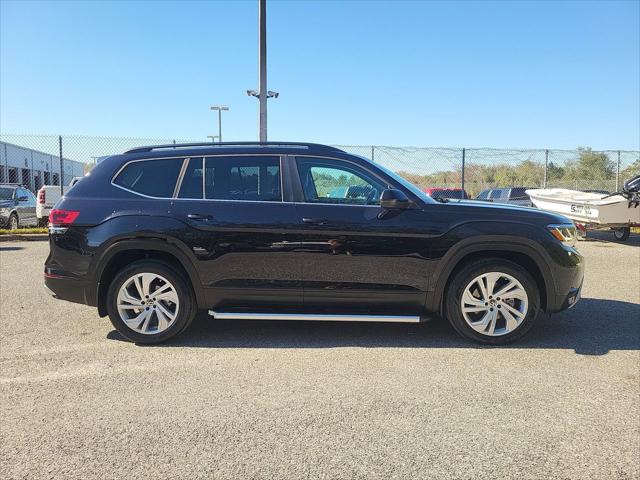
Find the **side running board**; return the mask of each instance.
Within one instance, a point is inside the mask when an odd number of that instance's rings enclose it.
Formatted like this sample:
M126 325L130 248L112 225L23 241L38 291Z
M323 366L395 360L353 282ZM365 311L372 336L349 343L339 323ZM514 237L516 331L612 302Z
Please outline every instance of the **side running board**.
M345 321L350 322L354 321L367 322L385 322L408 323L416 323L427 320L417 316L376 315L340 315L318 314L289 314L267 313L223 312L217 312L209 309L209 315L212 315L215 319L224 320L275 320L280 321L284 320L303 321Z

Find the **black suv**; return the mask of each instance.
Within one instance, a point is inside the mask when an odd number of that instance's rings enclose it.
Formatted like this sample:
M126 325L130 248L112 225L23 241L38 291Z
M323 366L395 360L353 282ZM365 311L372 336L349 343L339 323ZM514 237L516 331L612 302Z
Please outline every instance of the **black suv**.
M108 315L116 329L128 339L144 344L165 341L186 329L198 310L205 309L216 319L420 322L437 315L446 317L460 334L477 341L499 345L519 338L529 330L540 311L557 312L574 305L579 298L584 269L583 258L573 247L577 231L571 221L559 215L531 209L469 201L434 200L394 173L369 160L325 145L274 142L167 145L138 148L103 160L57 204L50 216L50 251L44 270L46 286L59 298L97 307L100 316Z

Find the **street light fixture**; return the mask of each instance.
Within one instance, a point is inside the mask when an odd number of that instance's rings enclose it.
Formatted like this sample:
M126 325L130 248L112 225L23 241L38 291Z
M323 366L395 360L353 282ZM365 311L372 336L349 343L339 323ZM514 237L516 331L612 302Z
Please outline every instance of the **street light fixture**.
M217 110L218 112L219 128L219 132L218 136L219 142L222 142L222 117L221 112L224 111L228 111L229 107L227 106L219 105L215 105L210 107L211 110Z

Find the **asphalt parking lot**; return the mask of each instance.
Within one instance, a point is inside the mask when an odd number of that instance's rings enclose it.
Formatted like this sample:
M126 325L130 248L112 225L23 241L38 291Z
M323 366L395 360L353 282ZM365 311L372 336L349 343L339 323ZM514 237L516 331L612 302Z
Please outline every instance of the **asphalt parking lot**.
M46 242L0 243L0 475L4 478L239 478L516 478L520 479L575 478L640 478L640 243L637 235L625 244L609 243L610 234L579 244L588 261L582 302L568 312L540 320L525 340L507 347L485 348L464 341L442 320L423 325L259 322L233 322L198 319L187 333L165 346L141 347L121 340L107 319L99 319L94 308L53 300L42 287L42 266L49 248Z

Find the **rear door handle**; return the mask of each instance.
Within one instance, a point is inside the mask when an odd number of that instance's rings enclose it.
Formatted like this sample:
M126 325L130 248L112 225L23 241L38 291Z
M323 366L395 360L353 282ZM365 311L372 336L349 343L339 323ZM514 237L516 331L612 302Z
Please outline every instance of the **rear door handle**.
M302 219L303 223L315 225L322 225L326 224L326 220L322 219L314 218L309 218L305 217Z
M191 213L187 215L187 218L191 219L191 220L208 221L213 219L213 216L208 214Z

